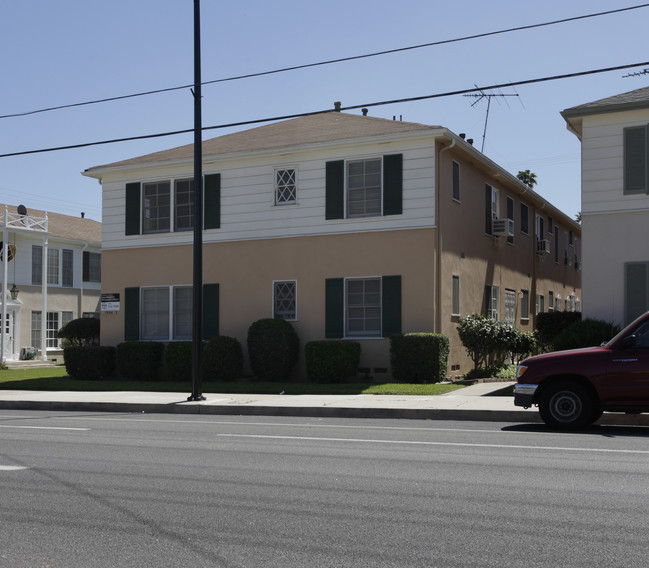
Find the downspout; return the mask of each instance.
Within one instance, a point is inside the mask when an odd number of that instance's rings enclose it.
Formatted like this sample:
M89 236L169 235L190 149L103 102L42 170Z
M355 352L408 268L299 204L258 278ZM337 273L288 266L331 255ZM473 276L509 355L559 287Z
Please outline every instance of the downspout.
M435 175L436 179L435 186L436 193L435 198L436 200L435 211L437 230L436 265L435 292L435 306L434 333L442 333L441 303L442 303L441 295L442 275L441 277L442 267L442 238L441 221L443 217L440 213L441 202L440 191L440 177L441 156L442 152L452 149L456 144L456 140L453 138L450 145L442 147L437 154L437 161Z

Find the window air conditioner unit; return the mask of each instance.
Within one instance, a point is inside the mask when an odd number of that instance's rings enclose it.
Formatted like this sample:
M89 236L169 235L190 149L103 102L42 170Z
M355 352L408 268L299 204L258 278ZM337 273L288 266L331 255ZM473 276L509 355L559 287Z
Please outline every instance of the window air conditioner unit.
M510 219L494 219L493 222L492 235L498 237L514 237L514 221Z
M549 254L550 252L550 243L548 239L538 239L536 245L537 243L536 251L538 255L542 255Z

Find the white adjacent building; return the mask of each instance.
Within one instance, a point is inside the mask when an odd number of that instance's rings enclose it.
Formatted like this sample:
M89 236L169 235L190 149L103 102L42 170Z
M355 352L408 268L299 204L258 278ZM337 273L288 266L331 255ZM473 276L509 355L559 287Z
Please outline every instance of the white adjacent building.
M37 350L36 357L40 359L62 359L57 331L68 321L81 317L98 317L101 282L101 224L84 216L76 217L26 208L22 206L0 205L0 227L2 231L2 244L0 248L0 311L5 325L0 327L0 342L3 346L2 361L17 360L32 348Z
M649 234L649 86L567 109L561 112L569 128L582 142L582 165L583 315L623 324L628 323L649 309L649 246L647 238Z

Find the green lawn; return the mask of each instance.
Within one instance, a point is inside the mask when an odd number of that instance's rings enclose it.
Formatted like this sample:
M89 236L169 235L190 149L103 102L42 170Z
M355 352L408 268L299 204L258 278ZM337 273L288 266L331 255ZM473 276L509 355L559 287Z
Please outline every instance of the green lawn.
M202 389L205 393L277 394L283 392L287 394L379 394L402 395L439 395L464 387L460 385L391 383L383 384L351 383L339 384L322 384L282 382L235 381L237 382L203 382ZM190 382L160 381L152 382L142 381L104 380L92 381L72 379L66 373L64 366L0 371L0 389L11 390L119 391L184 392L192 392Z

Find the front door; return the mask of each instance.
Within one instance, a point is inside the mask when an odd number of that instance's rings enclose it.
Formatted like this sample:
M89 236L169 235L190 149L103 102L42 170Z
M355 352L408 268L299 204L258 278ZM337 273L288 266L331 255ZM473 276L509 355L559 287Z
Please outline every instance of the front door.
M9 309L6 313L6 318L4 324L4 336L3 355L5 360L9 359L13 359L14 351L15 320L15 312Z

